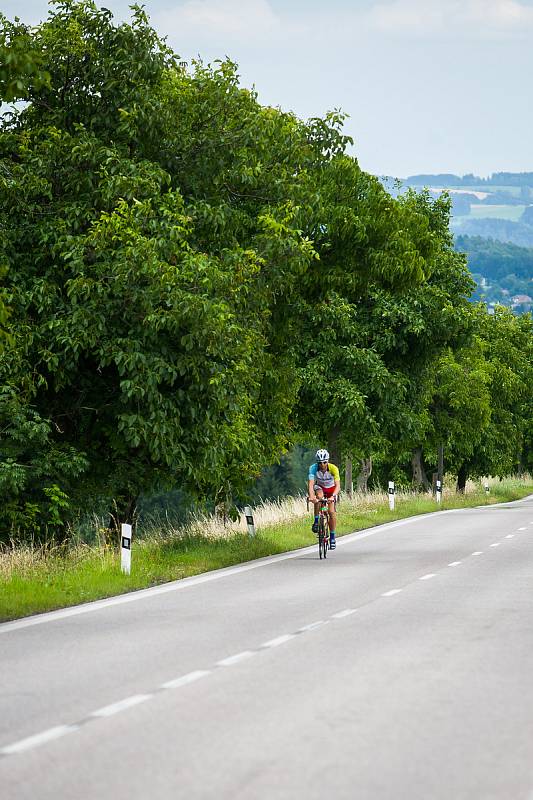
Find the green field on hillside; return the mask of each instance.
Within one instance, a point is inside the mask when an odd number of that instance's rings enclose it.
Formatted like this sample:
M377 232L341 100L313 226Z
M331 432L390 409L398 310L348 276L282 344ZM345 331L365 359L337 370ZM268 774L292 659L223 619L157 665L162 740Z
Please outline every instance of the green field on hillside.
M472 204L470 215L457 216L455 219L481 219L485 218L510 220L516 222L519 220L526 206L524 205L498 205Z
M521 186L487 185L481 185L466 186L462 185L451 185L446 187L451 190L455 189L467 192L485 192L488 194L492 194L498 192L504 192L514 197L519 197L521 193Z

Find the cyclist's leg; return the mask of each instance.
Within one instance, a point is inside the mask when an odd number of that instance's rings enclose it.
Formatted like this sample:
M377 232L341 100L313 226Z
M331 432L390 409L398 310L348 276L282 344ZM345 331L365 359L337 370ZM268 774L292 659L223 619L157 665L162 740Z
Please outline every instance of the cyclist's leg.
M335 505L334 498L332 497L328 499L329 522L330 534L330 549L335 549L336 545L336 531L337 515L335 509Z
M328 498L328 503L330 522L330 528L332 531L336 531L337 515L335 508L335 503L333 498Z
M323 493L322 488L315 484L314 488L315 496L317 499L314 504L314 522L312 528L313 532L316 533L318 532L318 519L320 511L320 501L323 497Z

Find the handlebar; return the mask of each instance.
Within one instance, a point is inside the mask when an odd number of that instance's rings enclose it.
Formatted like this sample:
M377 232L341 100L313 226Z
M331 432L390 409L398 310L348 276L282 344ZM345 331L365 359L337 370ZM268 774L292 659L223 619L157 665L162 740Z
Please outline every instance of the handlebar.
M320 498L322 499L317 498L316 500L317 502L326 501L326 502L331 499L333 499L335 508L336 509L338 501L339 501L339 495L332 495L330 498L326 497ZM308 495L306 498L306 503L307 511L309 511L309 502L313 502Z

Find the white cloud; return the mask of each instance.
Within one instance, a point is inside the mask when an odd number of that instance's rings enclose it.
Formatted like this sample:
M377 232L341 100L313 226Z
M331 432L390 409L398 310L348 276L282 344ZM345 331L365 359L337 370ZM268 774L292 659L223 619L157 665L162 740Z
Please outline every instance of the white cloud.
M267 0L186 0L186 2L177 4L152 14L152 20L163 35L167 34L173 38L178 37L182 43L191 38L197 42L218 41L224 45L235 42L252 43L258 40L271 39L279 34L282 30L281 22L272 9Z
M367 19L372 26L385 33L421 35L449 33L483 37L487 35L495 37L522 34L533 28L533 7L517 0L381 0L368 12Z

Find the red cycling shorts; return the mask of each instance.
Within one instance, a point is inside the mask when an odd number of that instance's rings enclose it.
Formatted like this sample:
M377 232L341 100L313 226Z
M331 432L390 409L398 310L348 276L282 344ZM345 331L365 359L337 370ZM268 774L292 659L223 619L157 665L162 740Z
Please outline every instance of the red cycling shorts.
M314 485L315 493L317 489L322 489L323 493L325 497L331 497L335 492L336 488L335 486L327 488L319 486L320 485Z

